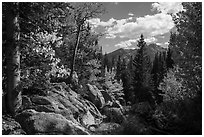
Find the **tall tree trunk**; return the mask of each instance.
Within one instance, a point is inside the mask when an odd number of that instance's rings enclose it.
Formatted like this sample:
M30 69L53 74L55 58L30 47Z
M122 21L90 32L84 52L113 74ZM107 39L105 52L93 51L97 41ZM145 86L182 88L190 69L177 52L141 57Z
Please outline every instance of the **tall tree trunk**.
M77 35L75 45L74 52L72 57L71 70L70 77L72 82L73 73L75 68L75 62L78 48L80 37L81 25L79 25L77 29Z
M6 58L7 64L6 69L7 83L6 81L7 86L6 101L7 112L11 114L11 115L15 115L17 113L16 112L21 105L21 93L18 89L19 81L20 83L20 58L19 43L20 35L19 16L19 3L15 3L11 2L10 3L6 3L7 7L6 8L6 32L7 36L6 51Z

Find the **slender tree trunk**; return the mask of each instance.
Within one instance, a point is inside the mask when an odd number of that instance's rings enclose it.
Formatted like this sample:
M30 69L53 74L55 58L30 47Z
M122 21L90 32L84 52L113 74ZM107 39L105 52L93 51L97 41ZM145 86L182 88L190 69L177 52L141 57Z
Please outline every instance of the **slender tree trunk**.
M72 81L73 74L75 67L75 61L77 53L79 43L80 37L81 25L79 25L77 29L77 34L75 46L73 56L72 57L71 70L70 77Z
M15 115L17 113L16 112L21 105L21 93L18 89L18 87L20 80L20 58L19 43L20 35L19 16L19 3L15 3L11 2L13 3L6 3L7 7L6 8L6 32L7 36L6 53L6 58L7 64L6 69L7 81L6 102L7 112L11 114L11 115Z

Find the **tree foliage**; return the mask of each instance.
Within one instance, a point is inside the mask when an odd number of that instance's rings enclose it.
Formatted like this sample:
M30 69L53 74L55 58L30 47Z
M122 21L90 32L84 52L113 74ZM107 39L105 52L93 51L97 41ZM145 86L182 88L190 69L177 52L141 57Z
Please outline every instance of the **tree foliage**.
M3 26L3 76L3 91L8 95L7 88L11 87L7 81L12 79L8 71L8 65L13 65L7 61L11 57L7 53L12 50L8 50L9 35L13 35L18 36L18 44L10 44L11 49L18 47L18 53L22 53L17 58L20 62L18 63L20 72L18 79L21 78L20 84L21 90L30 88L31 87L47 88L46 85L52 81L53 77L62 78L66 82L67 77L74 70L78 72L81 79L88 76L89 78L93 75L100 75L100 70L102 58L102 51L98 45L98 41L101 35L91 31L91 27L88 22L89 19L96 17L104 12L103 6L99 3L66 3L62 2L58 3L48 2L44 3L32 2L27 2L23 3L3 3L3 12L2 16ZM13 19L9 19L7 10L10 13L15 13L18 20L19 30L20 35L16 35L17 29L10 29ZM69 69L73 63L72 56L76 51L75 57L77 69ZM76 49L77 29L80 25L80 41L78 42L78 46ZM30 92L32 89L26 91ZM18 5L18 7L13 5Z
M169 45L174 51L175 54L173 56L176 63L177 64L178 64L181 69L179 73L180 76L185 79L185 83L186 87L188 87L189 92L192 92L192 94L196 95L196 91L201 93L201 88L202 60L202 9L202 3L198 2L192 2L190 3L184 3L182 4L185 10L186 11L179 12L177 16L174 17L174 21L176 25L177 31L176 33L172 33L170 39L170 45Z

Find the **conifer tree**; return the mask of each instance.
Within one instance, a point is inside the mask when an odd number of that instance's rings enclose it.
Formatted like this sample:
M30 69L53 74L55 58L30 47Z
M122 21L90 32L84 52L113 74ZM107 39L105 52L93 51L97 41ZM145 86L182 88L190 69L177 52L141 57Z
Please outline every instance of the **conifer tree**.
M118 82L119 80L120 82L121 72L121 56L118 57L118 58L116 72L116 76L115 76Z
M131 101L132 101L131 98L132 98L131 91L132 93L131 84L131 77L130 72L127 68L127 64L125 59L123 59L121 69L121 79L123 84L124 98L126 101L126 102Z
M139 96L143 83L143 76L144 72L143 67L143 61L144 47L146 44L144 40L144 38L142 34L141 37L139 41L138 40L138 45L136 45L140 48L137 53L133 61L133 64L135 68L134 72L133 81L133 85L136 98L138 96Z
M172 52L170 48L168 48L166 60L166 65L167 69L173 68L174 60L173 62L172 56Z
M109 68L108 67L108 60L107 53L105 53L103 62L104 68L105 69Z
M132 73L133 69L133 57L131 55L129 62L128 61L128 66L127 66L129 71Z
M164 54L158 53L157 54L156 52L155 57L153 64L153 67L151 73L152 78L151 78L153 82L153 92L156 102L158 103L162 102L163 99L161 95L160 94L162 93L161 90L158 90L159 85L162 80L163 76L164 76L164 72L166 67L164 66L166 65L164 61L162 59L162 55L164 59Z
M112 67L111 70L113 71L115 67L115 58L113 56L111 62Z

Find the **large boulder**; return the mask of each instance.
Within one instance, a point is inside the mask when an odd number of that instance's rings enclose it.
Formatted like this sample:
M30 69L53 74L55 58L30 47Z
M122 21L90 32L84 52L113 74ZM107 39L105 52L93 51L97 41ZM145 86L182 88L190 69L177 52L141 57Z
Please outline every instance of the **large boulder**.
M96 124L94 116L92 115L90 111L87 111L85 115L82 115L81 120L82 126L83 124L86 128L87 127L91 125L95 125Z
M105 101L103 96L99 89L94 85L88 84L87 85L89 93L88 91L88 97L90 101L94 103L95 106L96 104L96 107L101 108L105 105Z
M59 114L52 113L38 112L34 110L30 109L29 109L27 110L26 110L16 116L16 120L21 124L23 128L27 133L32 135L40 133L43 134L66 134L70 135L79 134L85 135L89 134L86 130L86 129L81 126L76 124L71 121L66 119L66 118Z
M95 105L82 97L70 88L64 83L53 83L50 87L50 89L46 96L39 95L29 96L23 96L23 104L22 108L25 112L29 109L33 111L36 111L36 115L40 116L45 114L46 116L50 114L52 115L51 117L55 114L59 114L67 120L77 125L81 125L82 126L87 127L90 125L97 125L101 123L103 118L103 117ZM53 119L49 118L48 121ZM24 124L26 123L22 123L20 124ZM60 133L61 135L61 130ZM53 133L54 134L57 132ZM37 130L36 133L37 134Z
M112 123L108 122L110 123L103 123L99 125L100 126L96 128L93 132L94 134L101 135L120 135L122 133L123 129L121 125L117 123Z

